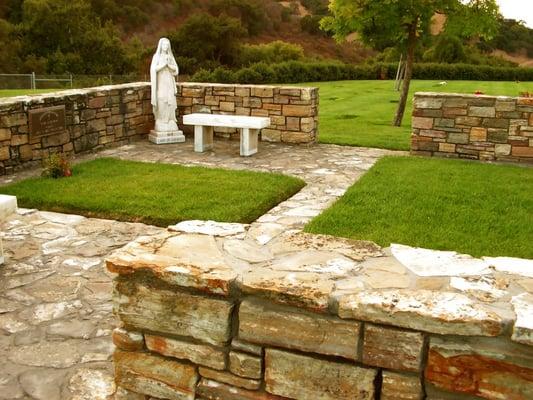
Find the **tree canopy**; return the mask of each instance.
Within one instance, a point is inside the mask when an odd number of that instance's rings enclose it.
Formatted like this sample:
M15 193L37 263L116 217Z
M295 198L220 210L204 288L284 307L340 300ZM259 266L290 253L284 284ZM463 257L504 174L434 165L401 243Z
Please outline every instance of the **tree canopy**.
M407 54L406 61L405 78L398 108L393 124L400 126L402 121L408 94L416 48L420 41L431 34L432 17L437 13L446 14L448 18L446 23L445 30L457 30L457 26L463 25L461 36L471 37L475 35L485 38L489 38L496 33L499 8L494 0L470 0L465 3L458 0L330 0L329 8L332 15L323 19L321 24L323 29L333 32L336 39L340 41L355 32L364 43L378 50L393 46L399 49Z

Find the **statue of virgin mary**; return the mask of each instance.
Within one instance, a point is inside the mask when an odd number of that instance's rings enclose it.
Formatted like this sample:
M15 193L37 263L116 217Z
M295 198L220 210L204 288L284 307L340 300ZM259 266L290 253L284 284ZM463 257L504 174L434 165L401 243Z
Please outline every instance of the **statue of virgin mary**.
M170 41L166 38L160 38L158 45L157 50L153 57L150 69L151 89L151 102L153 109L155 120L155 128L150 133L149 140L157 144L183 142L185 139L183 132L178 129L176 115L177 102L176 97L177 93L176 78L180 72L172 52Z

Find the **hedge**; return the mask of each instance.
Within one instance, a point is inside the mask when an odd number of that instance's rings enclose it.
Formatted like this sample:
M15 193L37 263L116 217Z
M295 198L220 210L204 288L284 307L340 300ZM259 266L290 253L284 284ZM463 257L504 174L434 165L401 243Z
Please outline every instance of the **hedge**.
M190 80L197 82L240 83L247 84L288 83L351 80L394 79L396 75L397 63L379 63L364 65L354 65L335 62L315 62L289 61L275 64L258 63L251 66L237 70L232 70L220 67L212 71L200 70ZM513 67L497 67L462 64L423 63L414 65L413 72L413 79L440 80L467 80L490 81L533 81L533 68Z

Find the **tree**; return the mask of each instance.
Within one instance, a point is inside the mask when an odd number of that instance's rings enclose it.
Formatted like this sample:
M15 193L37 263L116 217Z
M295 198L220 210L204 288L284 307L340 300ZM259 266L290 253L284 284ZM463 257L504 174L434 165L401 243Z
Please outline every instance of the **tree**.
M364 43L376 49L380 49L394 45L407 54L406 58L405 77L393 125L400 126L402 121L407 101L415 56L415 51L420 40L430 35L431 20L436 12L448 14L448 21L453 21L453 14L463 14L462 22L469 24L465 28L465 32L472 36L476 34L486 38L493 34L498 19L498 7L495 0L470 0L465 4L459 0L330 0L329 8L332 15L323 19L321 25L323 29L333 32L336 39L340 41L345 39L350 33L357 32ZM476 24L476 17L482 17L484 23L480 25Z
M193 58L199 63L204 63L207 61L228 65L232 65L238 53L237 49L240 42L240 38L246 36L246 30L242 25L239 19L234 18L223 15L216 17L209 14L195 14L189 18L179 30L169 36L175 55L180 56Z

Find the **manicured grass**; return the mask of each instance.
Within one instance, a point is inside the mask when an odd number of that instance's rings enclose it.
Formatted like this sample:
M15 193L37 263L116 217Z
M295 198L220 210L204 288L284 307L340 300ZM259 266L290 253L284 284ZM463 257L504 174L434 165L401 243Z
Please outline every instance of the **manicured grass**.
M133 162L107 158L79 164L73 168L73 177L55 180L48 178L32 178L0 188L0 193L17 195L20 207L32 208L126 221L140 222L162 226L193 219L248 223L253 221L277 204L300 190L305 184L302 180L278 174L178 166L165 164Z
M372 240L383 246L396 243L442 250L453 250L477 256L508 256L533 258L533 168L507 165L495 165L445 159L427 159L411 157L387 157L382 159L365 175L335 204L307 225L305 231L359 239Z
M402 127L398 128L391 125L398 103L399 93L394 90L394 81L341 81L337 82L306 83L302 86L316 86L320 88L320 115L319 136L320 142L344 145L383 148L397 150L409 150L410 146L412 103L413 94L418 91L473 93L478 90L491 95L501 95L518 96L519 92L528 91L533 92L533 82L518 83L510 82L449 81L447 85L443 86L438 85L439 81L413 81L411 85L411 92Z
M38 89L34 90L28 89L17 89L15 90L0 90L0 98L5 97L13 97L18 96L33 95L52 92L59 91L65 89Z

